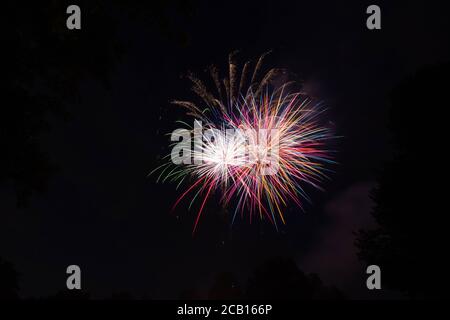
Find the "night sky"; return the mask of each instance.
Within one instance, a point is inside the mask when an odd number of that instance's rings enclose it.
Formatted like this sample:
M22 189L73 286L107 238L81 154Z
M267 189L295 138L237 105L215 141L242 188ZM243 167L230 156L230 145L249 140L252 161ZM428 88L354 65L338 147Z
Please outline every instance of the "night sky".
M448 20L439 4L426 1L394 4L390 1L377 1L382 13L382 30L366 29L366 8L372 2L350 1L269 1L247 2L176 1L150 6L148 15L132 13L114 4L101 6L112 23L108 34L119 47L104 77L92 74L83 78L70 94L77 98L61 101L67 114L64 120L57 116L48 116L49 129L39 135L39 146L57 168L44 192L32 194L26 206L16 206L17 197L11 185L0 181L0 257L12 263L19 274L20 297L47 297L65 289L67 265L75 264L82 268L82 288L95 298L107 298L117 292L126 292L136 298L177 299L183 292L195 290L204 297L218 272L232 272L243 287L254 268L275 256L291 257L305 273L317 273L325 285L334 285L349 298L397 297L401 294L390 290L368 291L365 285L367 263L358 260L354 232L376 224L370 214L373 204L369 196L376 183L380 167L395 154L388 128L389 92L406 77L424 66L444 61L449 57L447 32ZM184 76L189 70L205 78L204 69L212 63L225 70L229 53L237 49L240 62L258 58L264 52L272 50L265 65L285 68L304 84L306 90L324 101L329 108L326 117L340 137L335 144L337 165L332 165L331 179L323 184L324 191L308 189L312 201L303 212L292 203L286 208L287 224L278 231L267 221L238 220L232 226L216 195L208 203L196 233L192 236L196 210L188 211L185 205L170 213L170 209L180 192L173 183L156 183L156 176L147 177L148 173L161 163L161 157L170 152L167 134L177 127L176 120L186 119L182 111L168 102L173 99L193 99L189 82ZM80 4L83 19L80 37L90 28L96 27L88 13L93 1ZM59 18L64 29L66 15L63 10ZM20 29L20 22L11 22L11 29ZM75 63L76 57L69 57L66 64ZM89 57L90 47L81 48Z

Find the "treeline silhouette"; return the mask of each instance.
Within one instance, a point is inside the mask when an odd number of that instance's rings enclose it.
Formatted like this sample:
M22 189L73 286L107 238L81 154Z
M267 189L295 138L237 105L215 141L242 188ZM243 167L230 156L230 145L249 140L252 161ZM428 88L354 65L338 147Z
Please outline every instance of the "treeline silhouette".
M179 298L184 300L197 299L228 300L233 299L259 299L282 300L300 299L307 300L317 299L338 300L346 298L335 286L325 286L317 275L313 274L308 275L301 271L293 260L289 258L277 257L267 261L255 269L249 277L245 287L241 286L235 276L229 272L220 272L215 276L212 284L205 295L194 289L186 290L181 293ZM0 259L0 300L19 299L19 277L12 264ZM51 295L32 299L44 300L91 300L91 292L84 290L69 290L63 289ZM107 300L124 300L135 299L131 293L125 291L113 292Z
M334 286L325 286L316 274L306 274L300 270L294 260L290 258L280 257L276 257L268 260L259 266L255 268L249 277L245 286L241 286L235 276L229 272L221 272L216 275L212 285L204 296L194 289L187 290L180 295L180 299L204 299L227 300L231 299L284 300L300 299L303 300L324 299L331 300L340 300L345 298L344 294Z

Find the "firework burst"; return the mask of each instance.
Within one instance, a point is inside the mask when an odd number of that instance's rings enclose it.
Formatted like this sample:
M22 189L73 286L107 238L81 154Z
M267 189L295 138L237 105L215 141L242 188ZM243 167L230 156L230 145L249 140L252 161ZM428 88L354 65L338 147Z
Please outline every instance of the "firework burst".
M265 54L261 56L250 75L250 62L245 63L239 78L233 52L229 57L229 76L220 82L217 67L210 67L209 71L215 86L215 93L210 92L202 81L190 73L188 77L193 84L192 89L202 100L201 107L194 102L174 100L173 103L186 109L188 115L195 119L194 126L189 128L187 132L189 136L194 136L194 148L191 152L191 142L185 143L184 161L172 161L168 161L154 170L160 172L158 180L166 181L170 180L179 182L177 188L187 181L191 181L189 186L175 202L174 208L190 194L189 209L197 198L201 202L194 226L195 231L207 201L213 193L220 194L223 206L235 205L232 221L240 214L248 213L251 222L252 216L265 217L276 226L279 220L285 223L283 211L292 201L302 209L302 200L310 200L304 190L305 184L320 189L320 184L326 177L326 164L333 162L325 144L333 137L329 129L321 125L320 116L325 109L301 92L290 92L291 82L284 83L275 88L271 82L282 70L271 69L257 81Z

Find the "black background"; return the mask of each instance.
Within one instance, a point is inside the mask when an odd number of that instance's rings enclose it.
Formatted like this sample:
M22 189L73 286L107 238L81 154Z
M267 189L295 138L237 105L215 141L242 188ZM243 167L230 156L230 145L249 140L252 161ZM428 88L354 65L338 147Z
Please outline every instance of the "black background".
M55 296L65 290L66 266L73 264L81 266L83 293L92 298L127 297L157 299L172 299L182 297L206 298L218 275L229 271L238 286L245 288L247 280L255 269L269 259L280 256L290 259L305 273L317 273L326 286L335 286L348 298L405 298L401 292L387 288L370 292L366 287L365 262L358 260L354 231L376 225L370 213L373 203L369 196L384 163L396 153L388 128L389 93L406 77L426 66L445 61L449 55L447 27L449 20L441 3L376 1L382 12L382 30L367 30L366 23L368 2L360 1L216 1L176 1L140 3L81 1L82 29L70 31L65 28L65 9L69 3L50 1L46 4L10 2L3 10L8 17L6 44L9 88L26 88L17 95L11 94L2 107L2 126L13 123L11 131L3 130L2 134L9 143L2 158L9 161L0 181L0 254L19 273L17 294L23 298L43 298ZM185 74L191 70L202 77L204 68L213 63L226 70L228 53L237 49L242 63L269 50L274 50L265 63L271 67L285 67L314 95L321 98L329 108L327 118L340 138L337 143L336 165L329 181L323 185L325 191L309 190L313 201L302 212L292 204L287 210L287 225L278 232L267 221L250 223L240 219L230 228L229 218L216 201L209 201L195 237L191 235L196 211L181 207L173 213L168 212L179 194L174 184L157 184L155 176L146 176L170 150L166 134L176 128L175 121L183 118L183 112L168 103L171 99L192 97ZM25 104L42 111L32 114L32 121L16 107Z

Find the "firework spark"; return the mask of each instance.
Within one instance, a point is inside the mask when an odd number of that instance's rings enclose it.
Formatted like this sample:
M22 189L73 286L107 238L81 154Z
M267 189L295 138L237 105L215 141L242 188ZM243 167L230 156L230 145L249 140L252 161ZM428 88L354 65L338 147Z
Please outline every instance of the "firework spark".
M210 67L210 73L216 87L216 94L211 93L203 82L192 74L187 75L193 84L192 89L202 100L202 108L193 102L175 100L173 103L186 109L188 115L195 119L194 128L189 128L188 134L194 136L194 150L187 153L187 160L176 165L170 160L153 171L161 171L158 179L178 181L178 186L189 179L194 181L175 202L174 208L191 193L190 208L196 199L200 197L200 207L194 225L194 233L206 203L212 193L220 192L222 205L226 206L235 205L232 222L239 212L243 215L248 212L250 220L254 216L265 217L276 226L278 219L285 223L283 209L292 201L302 208L302 200L309 199L304 190L305 184L320 189L320 184L326 177L326 163L333 163L325 144L333 137L329 129L321 125L320 116L325 109L301 92L289 92L290 82L282 84L277 88L272 88L271 80L282 71L278 69L270 69L258 83L257 79L265 55L261 56L254 69L247 90L243 90L249 77L249 62L245 63L240 79L237 79L237 70L234 52L229 56L229 77L220 82L217 67ZM187 146L191 146L190 139Z

